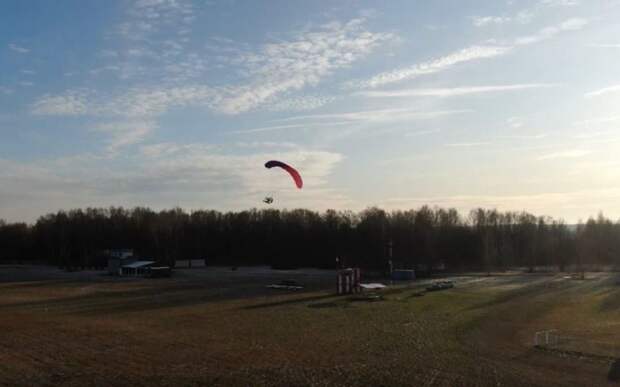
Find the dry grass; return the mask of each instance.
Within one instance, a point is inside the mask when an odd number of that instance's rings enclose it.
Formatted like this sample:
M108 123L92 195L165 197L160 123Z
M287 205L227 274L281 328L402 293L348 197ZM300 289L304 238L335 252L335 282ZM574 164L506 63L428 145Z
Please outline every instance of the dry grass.
M5 283L0 285L0 385L65 385L69 386L108 385L284 385L433 385L440 386L473 385L607 385L610 363L566 357L532 348L534 331L553 328L581 338L583 342L620 343L620 317L619 288L609 276L600 276L588 281L561 280L561 276L507 276L458 278L454 289L419 296L419 287L390 288L381 302L354 302L321 289L330 286L331 277L298 275L300 281L311 284L310 291L302 293L265 292L264 284L274 280L274 276L221 273L216 276L200 276L204 269L197 269L170 280L118 281L102 277Z

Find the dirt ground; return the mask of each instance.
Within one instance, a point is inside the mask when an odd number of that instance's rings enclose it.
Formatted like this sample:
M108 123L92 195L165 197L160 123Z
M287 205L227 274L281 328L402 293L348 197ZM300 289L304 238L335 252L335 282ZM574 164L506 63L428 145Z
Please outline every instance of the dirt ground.
M465 275L450 278L457 284L453 289L425 293L426 281L394 285L383 291L383 301L368 302L334 295L335 272L318 270L272 271L267 268L218 268L204 267L178 269L171 279L134 279L110 277L99 272L68 273L41 266L0 266L0 385L127 386L165 385L170 386L227 385L336 386L340 385L401 386L588 386L613 385L620 377L620 279L614 274L588 273L585 280L573 280L562 274L529 274ZM305 285L303 292L267 289L265 285L292 278ZM538 348L533 345L535 332L553 329L558 342Z

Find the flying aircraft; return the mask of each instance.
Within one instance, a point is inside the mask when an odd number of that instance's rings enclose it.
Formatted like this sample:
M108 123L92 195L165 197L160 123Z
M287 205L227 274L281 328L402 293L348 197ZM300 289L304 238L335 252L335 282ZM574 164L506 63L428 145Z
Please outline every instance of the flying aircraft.
M297 188L300 189L303 187L303 181L301 176L297 170L291 166L283 162L275 160L271 160L265 163L265 167L269 169L276 167L278 167L284 170L289 173L293 180ZM269 204L273 204L274 200L272 196L268 196L263 199L263 203Z
M288 172L293 179L296 186L300 190L303 186L303 181L301 176L297 170L291 166L283 162L275 160L271 160L264 164L266 168L270 169L274 167L278 167L283 169Z

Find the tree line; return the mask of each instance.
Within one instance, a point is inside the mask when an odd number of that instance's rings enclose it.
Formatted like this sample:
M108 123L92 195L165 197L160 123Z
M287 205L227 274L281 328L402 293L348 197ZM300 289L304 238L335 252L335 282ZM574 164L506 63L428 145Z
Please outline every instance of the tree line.
M338 256L340 264L386 271L390 259L395 268L410 268L422 273L437 270L498 270L525 266L532 271L541 266L554 266L562 270L579 268L589 265L612 267L620 264L620 223L612 221L601 215L578 225L567 225L563 221L522 212L501 212L496 210L476 209L464 216L456 210L424 206L418 209L390 212L374 207L359 212L327 210L321 213L304 209L285 210L257 209L235 212L221 212L213 210L186 211L176 208L157 212L148 208L91 208L57 212L40 217L34 224L0 222L0 263L43 262L65 268L102 267L106 265L105 249L132 248L137 256L173 266L177 260L202 259L209 265L270 265L275 268L313 267L334 269Z

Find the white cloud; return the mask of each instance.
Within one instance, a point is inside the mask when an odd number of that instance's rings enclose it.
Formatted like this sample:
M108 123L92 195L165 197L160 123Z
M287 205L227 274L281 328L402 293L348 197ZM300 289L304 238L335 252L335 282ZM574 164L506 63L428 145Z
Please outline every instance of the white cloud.
M500 138L506 139L527 140L535 140L542 139L548 137L548 134L544 133L537 133L539 134L524 135L516 135L500 136Z
M580 4L580 0L541 0L541 4L548 6L556 7L559 6L575 6Z
M592 131L588 132L587 132L575 134L571 136L571 137L575 139L584 140L596 138L606 135L615 133L615 131L598 131L590 132Z
M14 93L12 92L14 91L10 88L4 86L0 86L0 93L7 95Z
M479 195L473 194L408 197L396 197L388 199L381 203L383 208L390 209L415 208L424 205L434 205L444 207L453 207L464 213L474 208L496 208L502 211L521 211L526 210L540 215L544 214L564 218L568 221L575 222L582 218L593 215L602 210L617 210L617 202L620 195L620 187L610 187L606 189L599 189L558 192L536 192L512 195Z
M439 133L440 131L440 129L431 129L427 130L422 130L410 132L408 132L403 136L410 137L416 137L425 135L430 134Z
M490 25L500 25L515 22L521 24L528 24L542 11L548 8L566 6L574 6L579 4L579 1L575 0L543 0L529 8L524 9L511 16L475 16L471 18L473 25L477 27L484 27Z
M614 86L609 86L604 88L589 92L584 95L587 98L599 97L600 96L612 93L616 93L620 92L620 85L612 85Z
M61 208L87 207L97 203L111 203L126 207L144 205L157 209L179 205L187 209L198 208L236 209L260 206L263 196L271 195L275 197L277 207L323 209L331 207L344 208L351 202L342 192L329 187L328 182L336 166L343 160L343 156L337 153L284 146L272 147L268 144L254 144L234 150L218 149L209 144L186 144L164 143L141 147L144 156L131 159L131 168L109 164L102 165L103 160L91 157L75 157L26 163L19 163L0 159L0 212L6 217L22 220L34 220L43 213ZM304 179L304 188L300 190L294 187L289 176L284 171L264 169L264 162L272 158L285 159L299 170ZM251 153L236 154L240 149Z
M297 129L301 130L308 129L330 129L336 126L350 125L352 123L347 121L335 122L332 121L328 122L308 122L301 124L297 124L277 125L254 128L229 131L230 134L250 133L255 133L276 131L280 131L290 129ZM294 118L284 120L290 120L294 120Z
M542 41L553 37L562 32L579 30L585 27L588 23L588 19L578 18L571 18L555 26L545 28L533 35L517 38L512 44L500 45L475 45L433 60L394 70L385 72L378 74L367 80L349 82L346 86L361 88L375 88L403 81L414 79L421 76L438 73L449 69L456 65L481 59L486 59L501 56L511 51L517 46L527 45Z
M262 127L247 129L233 131L230 133L251 133L266 132L287 129L303 128L307 125L301 124L289 124L287 125L277 125Z
M143 120L134 120L132 121L122 121L101 123L92 128L96 131L105 133L110 136L109 144L107 148L108 152L114 153L119 149L126 146L141 142L145 139L148 134L158 126L155 122Z
M329 152L298 149L252 153L253 154L236 155L213 150L194 144L189 147L179 146L175 151L166 153L155 160L150 160L148 166L140 173L154 179L154 183L167 181L159 184L176 184L189 189L200 190L201 185L212 190L219 189L230 194L231 190L224 187L218 188L217 184L219 180L228 181L232 180L237 186L238 192L251 193L277 190L283 192L309 193L322 187L334 168L343 158L340 154ZM284 159L299 170L304 179L305 187L301 192L295 188L285 174L281 174L277 171L267 170L263 167L265 160L274 159Z
M612 115L608 116L602 116L598 117L575 122L574 125L581 126L586 126L603 124L612 123L619 121L620 121L620 115Z
M598 44L593 44L589 45L589 47L600 48L620 48L620 43L600 43Z
M516 129L522 127L523 125L521 118L517 117L511 117L506 120L506 121L509 126Z
M420 76L432 74L447 70L455 65L481 59L491 58L506 54L512 47L485 45L478 45L463 49L440 58L387 72L381 73L367 80L354 83L353 85L362 88L374 88L402 81L416 78Z
M562 32L569 31L575 31L583 29L589 22L587 19L581 18L573 18L566 20L558 25L544 28L540 30L535 34L518 38L515 41L515 45L528 45L552 38Z
M527 24L531 23L535 16L535 12L531 10L525 10L519 11L516 15L516 16L512 19L521 24Z
M580 149L576 149L574 150L570 150L555 152L539 156L537 160L541 161L544 160L548 160L572 158L580 158L588 155L592 153L592 151Z
M447 97L476 94L522 90L553 87L555 85L549 84L514 84L510 85L478 86L447 88L434 88L426 89L424 88L416 89L381 91L362 91L355 94L367 97L380 98L403 97L420 97L424 96L439 97Z
M13 43L9 43L11 44L8 44L8 48L13 51L22 54L26 54L30 52L31 50L27 48L23 47Z
M62 95L45 95L37 100L32 107L33 114L40 115L49 115L72 116L86 114L87 110L87 105L86 92L83 90L74 90L66 92Z
M191 25L193 21L194 9L193 5L190 1L182 0L136 0L128 10L131 20L120 25L118 31L126 37L132 40L144 40L148 39L150 35L154 34L166 28L188 28L179 26L186 25Z
M327 120L329 124L333 124L333 121L347 121L354 122L358 121L371 122L381 122L422 119L429 119L458 114L470 113L473 111L464 109L454 110L445 110L427 111L407 109L383 109L379 110L370 110L342 113L320 114L295 116L277 120L281 122L294 121L302 120L306 126L308 121L323 121Z
M38 99L33 105L32 110L33 114L46 115L102 115L132 117L151 117L163 114L173 107L196 105L215 106L218 100L218 91L205 86L186 86L184 87L158 88L132 88L118 95L105 95L92 90L85 89L69 90L59 95L46 95Z
M253 109L288 91L299 90L307 86L315 85L336 70L348 67L354 62L366 56L380 45L395 38L391 33L372 33L363 28L364 19L354 19L346 23L333 22L323 25L319 29L300 33L289 40L264 45L258 52L249 52L238 57L233 60L245 68L245 72L251 79L249 84L234 87L234 95L223 100L219 110L233 114Z
M115 50L104 49L99 52L99 56L103 57L112 58L117 58L119 55L119 53Z
M121 69L119 66L113 65L107 65L105 66L104 66L93 69L92 69L88 72L93 75L97 75L103 72L109 71L113 72L122 70Z
M36 72L32 70L27 69L23 69L19 71L22 72L20 73L27 75L32 75L36 74Z
M492 143L488 142L463 142L461 143L449 143L445 144L445 146L450 147L475 147L489 145Z
M267 105L266 109L270 111L286 111L293 112L314 110L332 102L337 98L329 96L317 96L307 95L309 96L293 97L284 97L273 103Z
M242 148L279 148L290 149L299 148L299 145L291 142L284 142L262 141L254 141L250 142L239 142L235 143L236 146Z
M472 19L473 26L480 27L486 26L492 24L500 25L511 21L512 19L511 17L499 16L473 16Z
M196 82L188 86L190 78L197 78L209 67L205 55L190 52L176 41L168 39L161 44L166 49L152 51L149 43L142 48L131 48L127 53L138 52L142 55L152 55L156 65L126 67L123 63L108 65L91 70L91 74L97 74L103 71L113 70L129 78L136 74L150 72L150 76L162 77L162 85L150 88L146 87L135 88L108 96L89 96L88 114L102 114L113 111L129 116L161 114L171 107L192 105L205 106L223 114L237 114L259 108L272 111L299 111L315 109L332 101L333 97L316 95L300 96L296 97L291 94L308 86L314 86L338 69L343 69L372 52L377 47L395 38L394 34L369 32L364 27L365 19L354 19L344 23L334 22L296 33L289 39L282 39L277 42L265 44L254 51L243 45L222 59L228 68L237 69L241 77L237 81L229 82L227 86L212 87ZM175 51L167 57L169 50ZM156 6L150 3L144 7ZM222 39L210 39L217 42Z

